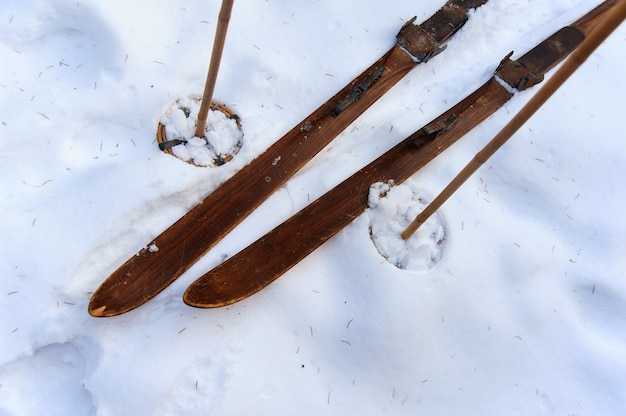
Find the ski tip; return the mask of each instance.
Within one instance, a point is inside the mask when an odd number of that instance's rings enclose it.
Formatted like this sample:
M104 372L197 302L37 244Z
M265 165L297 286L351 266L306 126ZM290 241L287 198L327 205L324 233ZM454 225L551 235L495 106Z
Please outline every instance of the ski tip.
M101 286L91 297L88 307L88 313L93 317L111 317L123 314L143 304L146 300L127 296L130 294L124 292L118 293L112 293Z
M157 273L153 270L158 266L162 267L163 263L156 263L150 256L151 262L145 262L147 256L141 257L137 255L122 265L99 286L92 295L88 307L88 313L94 317L111 317L126 313L144 304L153 298L169 285L175 279L165 273Z
M96 291L89 302L88 309L88 313L93 317L111 317L123 314L132 310L145 303L149 299L142 299L126 298L122 296L112 297L105 291Z
M203 296L199 295L197 290L195 290L194 286L190 286L185 292L183 296L183 300L185 304L192 307L201 308L214 308L224 306L223 304L216 305L215 303L207 300L208 299L203 299Z
M125 307L125 304L123 303L124 297L118 294L114 298L102 285L93 293L88 306L88 313L93 317L109 317L121 314L133 308Z
M189 306L199 308L217 308L227 306L235 303L238 299L234 300L221 297L216 293L214 293L204 285L200 284L193 284L184 292L183 299L184 303Z
M98 307L94 307L90 305L88 310L90 315L94 317L103 317L107 316L105 313L107 308L106 305Z

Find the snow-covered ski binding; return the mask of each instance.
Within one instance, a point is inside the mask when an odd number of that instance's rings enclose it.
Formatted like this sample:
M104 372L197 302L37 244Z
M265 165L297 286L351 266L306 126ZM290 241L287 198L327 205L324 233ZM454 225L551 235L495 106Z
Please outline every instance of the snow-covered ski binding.
M206 308L222 307L239 301L261 290L279 277L350 223L367 208L369 190L372 183L393 181L396 185L401 183L505 104L516 92L530 88L543 80L544 74L564 59L581 43L593 28L618 0L608 0L571 25L560 30L517 60L511 60L511 53L503 59L491 79L473 93L412 135L252 244L203 276L191 285L184 294L184 302L192 306Z
M420 62L425 62L441 51L445 43L468 19L469 11L484 4L488 0L450 0L431 17L418 26L411 21L403 26L397 37L397 43L376 62L249 164L224 183L189 212L129 259L108 277L93 294L88 307L89 314L96 317L114 316L132 310L151 299L172 283L291 177Z

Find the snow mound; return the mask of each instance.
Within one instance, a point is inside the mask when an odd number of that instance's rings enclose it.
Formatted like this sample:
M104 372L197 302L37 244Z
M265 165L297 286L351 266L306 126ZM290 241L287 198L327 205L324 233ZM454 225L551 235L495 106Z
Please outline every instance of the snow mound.
M428 204L413 181L408 181L404 184L395 187L392 182L377 182L370 187L368 212L370 219L370 236L379 253L389 262L399 269L424 272L433 268L442 258L447 234L445 225L438 213L430 217L410 239L404 240L401 235L411 222Z
M219 166L231 160L233 156L237 154L242 145L243 135L237 115L229 116L219 108L211 108L208 114L204 138L195 137L195 131L201 100L197 97L186 97L178 100L169 107L159 121L165 131L165 142L179 140L181 142L171 148L171 154L184 161L199 166Z
M2 380L0 396L0 415L33 415L37 414L56 415L66 415L68 409L72 409L73 414L87 415L96 413L91 393L86 389L84 381L86 373L86 361L78 347L71 342L60 344L52 344L44 346L34 351L33 355L19 358L0 367L0 380Z

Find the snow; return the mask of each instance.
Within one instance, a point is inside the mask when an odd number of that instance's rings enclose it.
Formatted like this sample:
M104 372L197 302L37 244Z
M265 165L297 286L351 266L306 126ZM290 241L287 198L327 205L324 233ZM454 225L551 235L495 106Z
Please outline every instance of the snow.
M391 47L401 24L415 15L420 22L436 11L443 1L275 1L235 3L214 99L233 109L242 118L243 146L233 159L220 167L197 167L160 152L155 141L157 124L177 100L196 96L203 89L219 7L219 1L164 2L105 0L5 0L0 11L0 179L0 251L0 415L82 415L311 414L494 414L621 415L626 398L626 217L622 174L626 161L626 143L620 121L624 118L626 26L622 25L546 105L440 209L431 228L417 232L415 244L391 249L393 255L403 254L408 266L401 270L379 253L369 230L398 232L402 221L422 209L537 90L526 90L405 183L395 187L344 230L271 285L250 298L224 309L202 310L185 307L180 296L193 280L252 242L480 86L511 49L518 55L600 3L592 0L492 0L476 11L442 54L415 69L191 269L156 298L132 312L113 318L91 318L86 311L90 293L118 266L314 110ZM395 243L388 232L381 241Z
M182 143L172 147L172 154L182 160L198 166L214 166L222 164L227 160L231 160L233 156L237 154L242 145L243 135L236 119L229 117L220 110L210 110L207 115L207 124L204 137L195 137L195 129L198 113L200 109L201 97L183 97L172 104L158 122L164 126L166 141L181 140Z
M420 228L420 232L405 240L401 236L402 232L407 228L412 221L428 204L417 184L410 180L401 185L393 187L393 181L389 183L375 183L370 188L369 200L370 234L373 242L379 253L390 263L403 270L422 271L427 271L431 269L441 260L446 239L446 226L438 215L431 216Z

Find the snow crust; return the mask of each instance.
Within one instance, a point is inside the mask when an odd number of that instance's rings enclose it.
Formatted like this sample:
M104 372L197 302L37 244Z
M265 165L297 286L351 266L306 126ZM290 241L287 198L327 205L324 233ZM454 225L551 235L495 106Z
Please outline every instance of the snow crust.
M387 257L405 258L404 270L382 256L373 241L395 243L403 220L423 208L537 90L526 90L405 183L392 189L354 222L277 281L249 299L223 309L199 310L186 307L180 297L191 281L258 238L483 84L511 49L518 56L597 5L599 0L492 0L475 12L443 53L415 69L191 269L156 298L125 316L97 320L86 313L91 292L115 269L354 78L391 47L402 24L416 14L418 23L433 14L444 1L274 1L235 3L214 99L237 111L246 141L231 162L206 170L160 152L155 137L157 125L173 102L202 92L220 4L218 0L181 2L102 0L5 0L0 9L0 397L0 415L278 415L282 414L401 415L623 415L626 398L626 198L623 185L626 145L621 121L624 117L626 28L623 24L563 87L490 161L443 206L431 227L417 232L415 245L389 245ZM430 267L425 261L441 231L444 243Z

